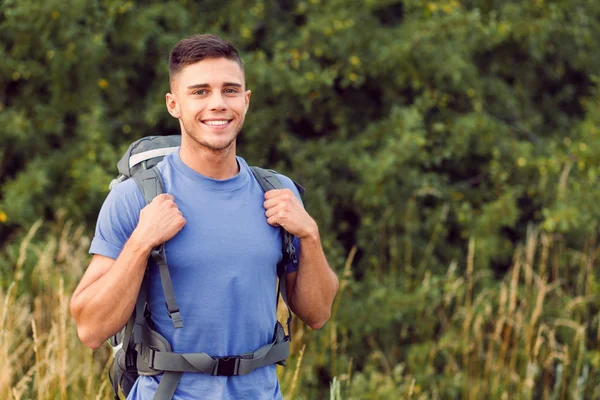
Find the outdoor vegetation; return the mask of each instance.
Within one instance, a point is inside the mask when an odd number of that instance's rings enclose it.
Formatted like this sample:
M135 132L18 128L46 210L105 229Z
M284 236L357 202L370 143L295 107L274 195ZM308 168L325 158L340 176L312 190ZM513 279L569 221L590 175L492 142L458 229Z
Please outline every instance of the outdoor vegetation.
M88 251L98 211L117 172L116 163L130 142L143 136L178 134L178 123L165 112L164 95L168 90L168 54L178 39L197 33L217 33L240 49L252 100L237 150L250 164L276 169L306 186L305 206L319 224L325 252L341 283L331 320L317 332L295 321L291 359L278 371L284 399L600 399L600 273L598 269L600 204L600 3L596 0L281 0L168 0L1 0L0 9L0 399L111 399L111 390L106 373L111 364L108 344L94 352L80 344L69 310L69 298L90 260Z

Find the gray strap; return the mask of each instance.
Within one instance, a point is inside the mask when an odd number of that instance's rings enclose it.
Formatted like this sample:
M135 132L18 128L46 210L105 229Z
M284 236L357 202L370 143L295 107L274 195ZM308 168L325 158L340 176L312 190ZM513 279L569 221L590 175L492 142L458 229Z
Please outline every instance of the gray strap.
M253 166L249 168L251 171L265 193L266 192L273 189L281 189L284 187L274 171ZM283 237L283 247L284 255L288 256L284 261L286 262L291 261L296 265L298 262L293 244L293 236L288 232L281 228ZM304 192L303 187L301 192Z
M154 248L151 254L159 267L161 282L165 297L167 310L175 328L178 329L183 327L183 322L175 298L173 286L166 260L165 249L164 243ZM144 170L132 177L134 179L143 195L147 205L159 194L164 193L164 185L159 171L155 167L148 170Z
M168 314L172 321L174 328L179 329L183 327L183 323L179 309L176 301L172 282L166 261L164 246L164 243L151 251L152 258L158 263L162 287L165 297Z
M150 168L150 169L141 171L140 173L136 174L132 177L138 186L147 204L151 203L154 198L158 195L164 193L164 186L160 174L156 168Z
M250 359L241 358L239 362L238 375L245 375L250 373L256 369L272 364L283 362L289 355L289 340L277 343L272 343L261 348L254 352L254 357Z
M133 333L134 341L136 345L136 348L139 352L139 346L142 341L142 329L144 325L145 321L144 315L147 297L149 282L149 274L146 268L136 303L135 310L135 321L133 327ZM127 349L129 338L127 338L127 342L123 342L124 349Z
M288 309L288 320L287 318L288 335L291 336L291 332L292 314L288 304L286 285L286 273L285 268L288 262L292 262L296 267L298 263L298 259L296 254L296 250L293 244L293 236L283 228L281 228L283 240L283 251L284 257L281 270L277 272L280 278L279 282L277 298L277 305L279 300L279 294L280 292ZM249 168L265 193L266 192L273 189L279 189L284 188L280 181L277 177L275 171L253 166ZM298 189L303 193L305 189L300 186Z
M279 179L274 171L261 168L255 166L251 166L250 169L253 174L263 190L266 192L273 189L282 189L283 187Z
M172 352L158 352L148 346L143 346L142 352L142 356L149 364L151 368L160 371L195 372L202 372L208 374L212 374L218 361L205 353L193 353L183 354Z
M161 378L161 379L154 397L153 400L171 400L173 397L178 384L184 372L165 372Z
M145 345L143 345L139 354L148 365L153 369L158 371L173 372L192 372L196 373L200 372L212 375L224 375L220 370L220 365L227 364L230 375L243 375L248 374L254 370L268 365L284 361L289 355L289 338L283 338L282 326L278 324L273 342L261 347L253 353L246 354L238 357L228 357L214 358L205 353L189 353L161 352Z

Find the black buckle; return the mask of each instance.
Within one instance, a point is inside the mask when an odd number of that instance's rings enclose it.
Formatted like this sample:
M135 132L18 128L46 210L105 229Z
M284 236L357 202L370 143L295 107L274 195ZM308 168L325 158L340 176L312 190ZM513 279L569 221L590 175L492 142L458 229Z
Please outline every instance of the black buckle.
M145 345L141 345L139 350L137 351L141 353L144 361L148 364L149 368L154 370L154 362L155 358L156 350L151 347Z
M216 362L217 361L212 374L214 376L237 376L239 373L239 363L240 357L233 356L229 357L216 358Z
M167 302L165 302L165 306L167 310L169 318L171 318L174 326L177 329L182 328L183 324L181 316L179 309L173 310L175 311L170 311Z
M131 351L125 353L125 366L127 371L137 371L137 352Z

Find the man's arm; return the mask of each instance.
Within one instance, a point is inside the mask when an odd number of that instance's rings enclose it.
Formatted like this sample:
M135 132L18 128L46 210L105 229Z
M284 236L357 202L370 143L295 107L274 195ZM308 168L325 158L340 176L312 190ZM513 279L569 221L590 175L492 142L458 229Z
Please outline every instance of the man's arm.
M117 260L99 255L94 255L91 262L71 299L70 309L78 327L78 336L85 345L93 349L99 348L106 339L120 330L126 323L133 311L141 284L150 250L143 247L140 243L129 240Z
M268 191L265 195L266 200L264 204L268 223L274 226L280 226L300 240L300 252L298 272L288 274L286 279L288 302L292 311L313 329L320 329L330 317L332 304L339 285L338 278L329 266L322 248L317 224L309 215L290 189L282 189Z
M185 224L185 220L176 205L173 196L162 193L141 211L138 224L116 260L100 255L95 255L74 293L71 300L70 309L78 327L79 338L85 345L93 349L100 347L105 340L119 331L126 323L133 311L151 250L156 246L167 241L182 229Z

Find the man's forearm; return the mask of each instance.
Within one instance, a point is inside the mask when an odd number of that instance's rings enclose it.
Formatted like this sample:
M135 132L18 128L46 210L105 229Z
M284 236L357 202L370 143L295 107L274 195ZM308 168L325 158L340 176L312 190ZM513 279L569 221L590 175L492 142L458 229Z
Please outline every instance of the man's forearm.
M79 336L88 347L97 348L108 338L120 330L126 323L133 311L147 264L150 248L134 240L130 239L125 245L121 253L106 273L82 288L74 294L71 307L73 316L77 323Z
M318 231L314 234L301 239L301 247L298 272L296 276L292 291L289 296L290 305L295 314L314 329L318 329L324 325L330 317L332 304L339 285L337 277L328 264L322 248Z

